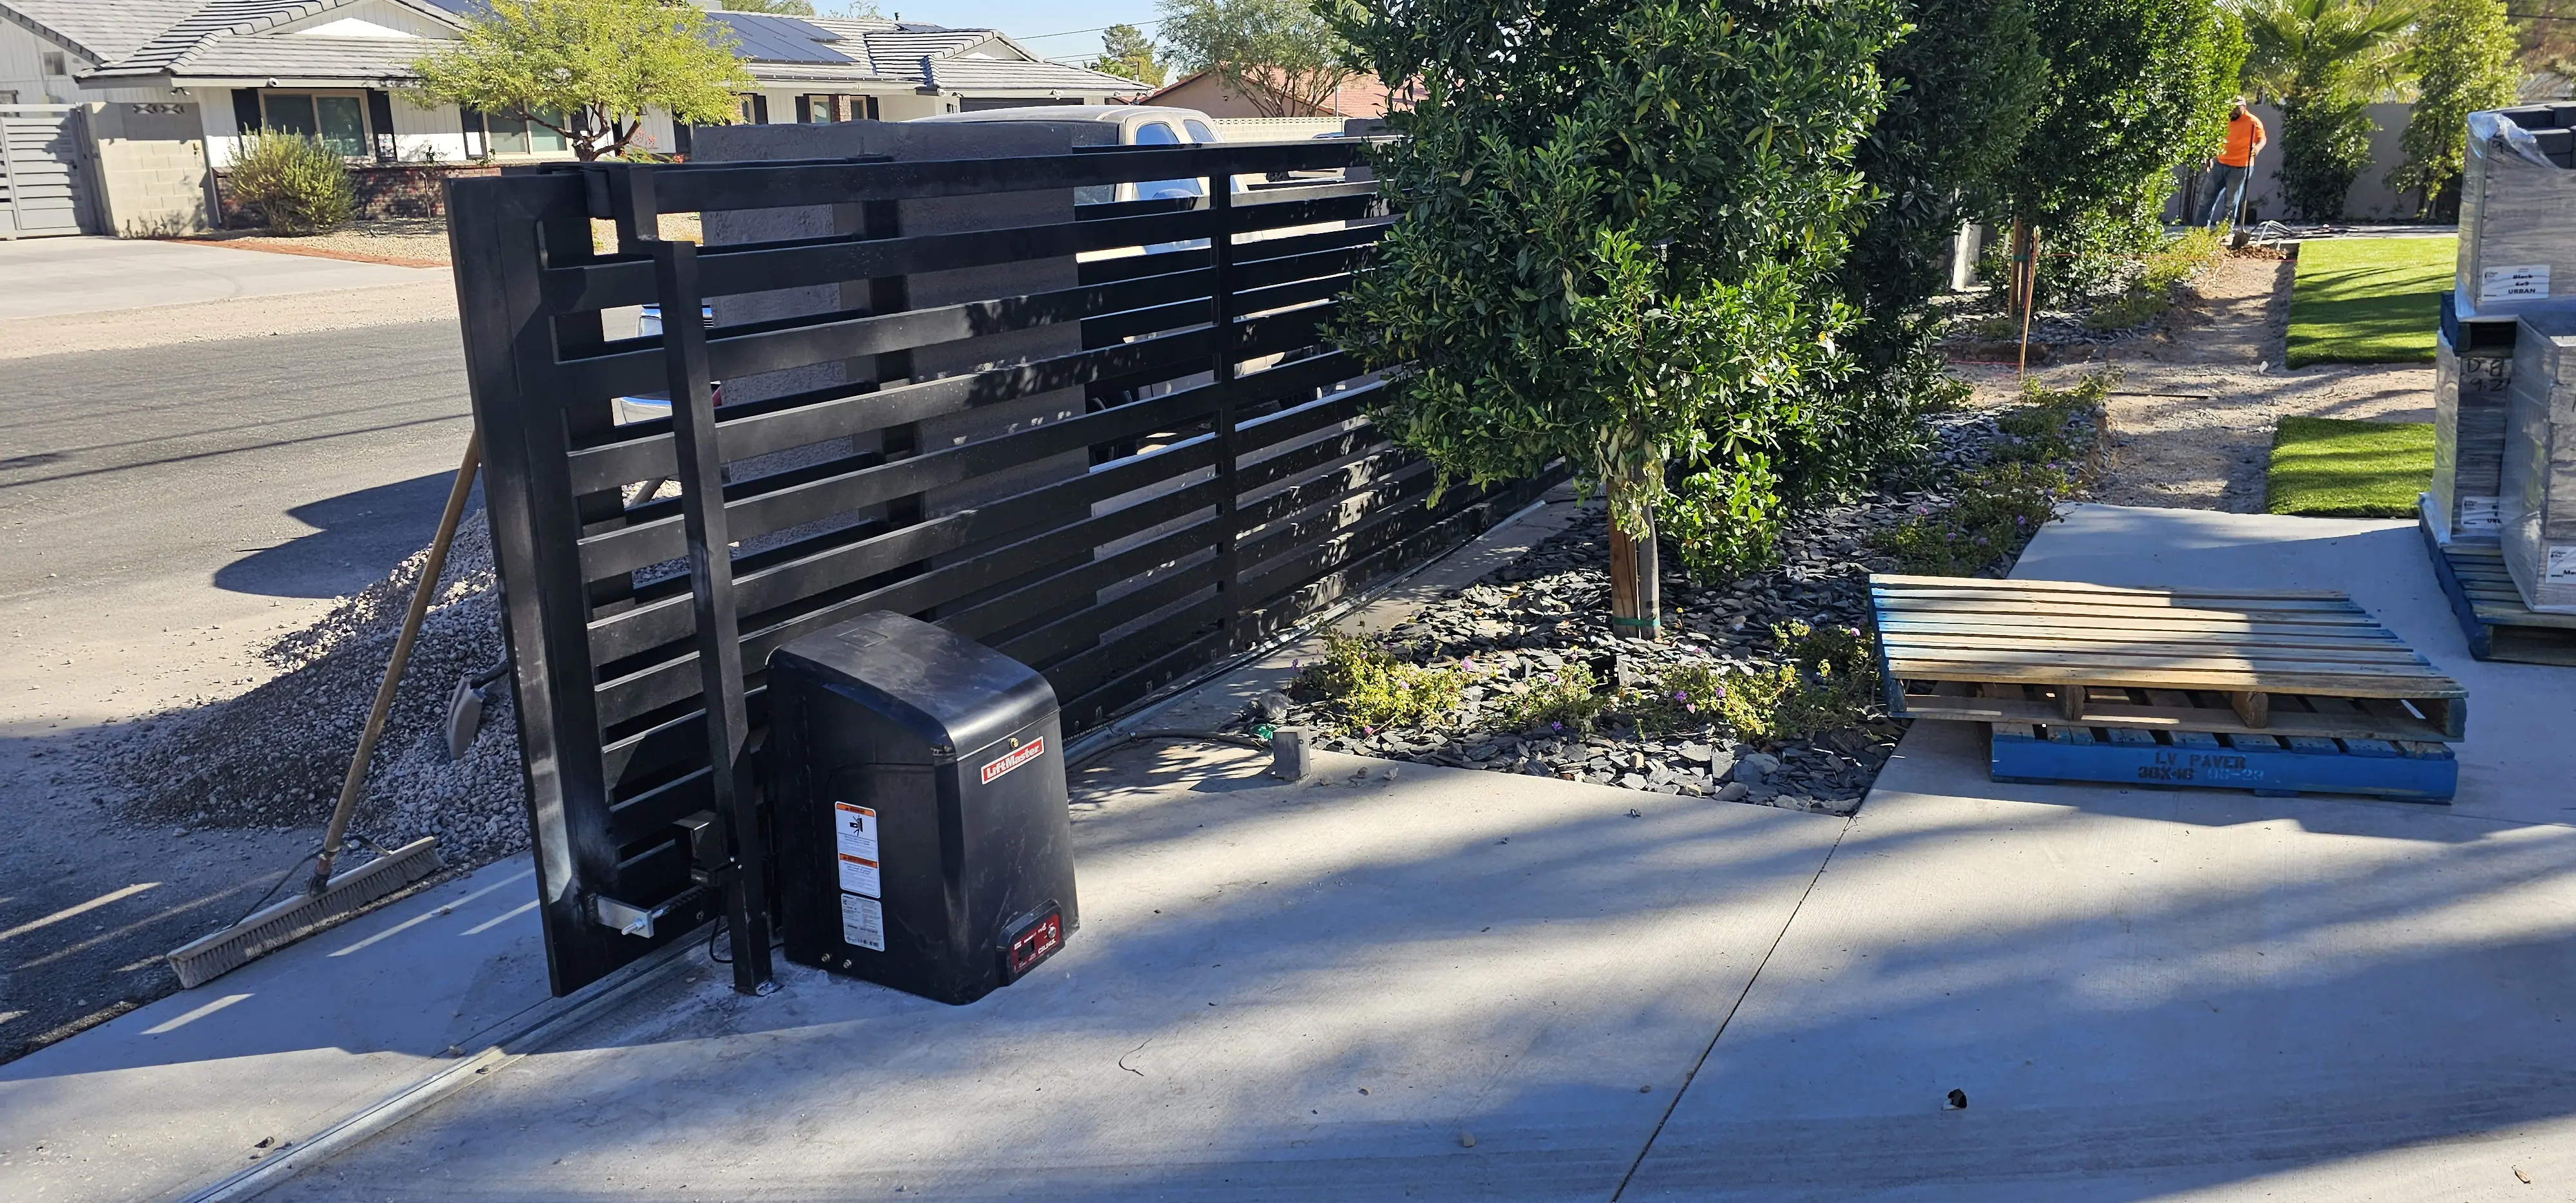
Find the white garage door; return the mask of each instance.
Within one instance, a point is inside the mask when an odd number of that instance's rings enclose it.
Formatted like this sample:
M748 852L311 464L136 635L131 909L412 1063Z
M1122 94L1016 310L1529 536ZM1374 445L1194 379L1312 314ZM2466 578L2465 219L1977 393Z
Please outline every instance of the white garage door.
M82 234L87 204L82 110L70 105L0 105L0 238Z

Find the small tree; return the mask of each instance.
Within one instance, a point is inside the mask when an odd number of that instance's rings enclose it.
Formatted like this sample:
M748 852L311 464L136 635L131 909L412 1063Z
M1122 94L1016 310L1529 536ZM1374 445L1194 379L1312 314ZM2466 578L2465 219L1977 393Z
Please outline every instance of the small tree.
M1389 123L1406 137L1378 149L1381 190L1404 213L1345 299L1335 338L1368 366L1393 372L1376 417L1393 438L1429 457L1445 481L1525 479L1559 460L1609 496L1613 622L1626 634L1653 636L1660 626L1656 542L1659 521L1707 563L1767 542L1785 461L1805 455L1831 417L1815 391L1844 369L1835 341L1848 314L1814 301L1818 275L1838 263L1863 194L1851 154L1883 99L1872 61L1896 29L1892 10L1872 1L1644 0L1604 5L1565 0L1360 0L1339 26L1385 79L1422 80L1421 102Z
M2095 226L2112 217L2131 225L2150 220L2169 192L2176 167L2217 145L2245 52L2242 31L2208 0L2034 0L2034 30L2050 61L2035 120L2019 150L2001 174L2005 208L2021 235L2016 251L2035 266L2041 230L2089 216ZM2036 277L2023 280L2017 303L2027 306L2036 300Z
M1158 87L1162 86L1167 77L1166 68L1156 59L1154 43L1135 25L1115 24L1103 31L1103 54L1092 63L1092 69Z
M493 0L472 8L462 37L412 63L425 101L452 103L542 126L561 134L582 161L623 156L640 133L647 109L662 109L678 121L719 124L735 118L735 94L754 86L729 31L690 5L665 5L653 0Z
M1162 0L1159 33L1174 63L1186 71L1214 73L1225 87L1268 116L1302 116L1330 110L1333 97L1358 72L1348 65L1349 45L1307 0Z
M1964 217L1992 211L1998 179L2020 150L2045 83L2047 63L2037 42L2030 0L1910 0L1899 9L1911 28L1880 55L1879 70L1889 83L1888 102L1858 149L1856 162L1877 200L1836 279L1839 294L1859 319L1846 341L1859 371L1841 390L1840 408L1860 419L1843 424L1850 441L1843 454L1808 458L1813 476L1784 481L1792 499L1835 488L1854 473L1911 447L1913 400L1944 386L1946 368L1930 345L1935 329L1926 302L1948 286L1948 248Z
M2422 10L2410 0L2255 0L2243 9L2251 48L2243 73L2247 83L2279 98L2282 114L2284 200L2294 212L2323 221L2344 217L2349 189L2370 160L2369 136L2376 128L2365 112L2371 92L2402 82L2407 64L2403 40Z
M2440 221L2456 221L2459 202L2457 184L2463 165L2467 114L2512 105L2521 73L2516 63L2517 41L2502 0L2433 0L2419 25L2408 61L2418 81L2418 97L2400 141L2407 161L2389 177L2393 187L2420 192L2419 214Z

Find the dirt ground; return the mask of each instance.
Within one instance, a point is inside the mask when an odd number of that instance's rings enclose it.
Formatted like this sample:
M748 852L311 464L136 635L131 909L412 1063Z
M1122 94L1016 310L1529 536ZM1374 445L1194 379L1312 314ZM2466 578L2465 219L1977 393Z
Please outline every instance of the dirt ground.
M261 229L215 231L192 240L219 242L235 248L422 267L449 266L452 256L444 217L370 219L309 235L284 237ZM696 213L664 214L659 229L665 238L695 242L704 239L699 218ZM594 245L604 253L615 247L614 225L606 221L593 220Z
M2108 401L2113 437L2112 463L2092 499L2113 504L2257 513L2265 509L2264 475L2275 424L2285 415L2424 422L2432 421L2432 365L2319 365L2288 372L2282 365L2294 261L2238 255L2222 259L2195 283L2197 298L2177 307L2158 333L2111 346L2105 359L2123 373ZM2002 398L2017 386L2010 368L1961 366L1982 397ZM2069 383L2100 364L2056 366L2033 373L2051 384Z
M453 283L443 275L415 284L256 297L242 297L130 310L0 320L0 361L89 352L138 350L187 343L218 343L244 339L290 337L326 331L455 320L456 303Z
M220 242L233 247L413 266L446 266L450 260L446 221L440 217L390 218L355 222L330 230L302 236L280 236L261 230L221 230L193 240Z

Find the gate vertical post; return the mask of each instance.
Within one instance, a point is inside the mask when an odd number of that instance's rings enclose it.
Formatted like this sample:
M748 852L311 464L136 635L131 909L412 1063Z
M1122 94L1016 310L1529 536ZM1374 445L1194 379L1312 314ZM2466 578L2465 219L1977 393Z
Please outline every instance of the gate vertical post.
M711 770L710 790L715 811L728 819L735 862L726 893L726 922L732 939L735 991L755 995L773 989L765 853L754 798L742 779L747 728L739 631L723 484L703 321L696 320L703 304L694 243L652 240L658 293L663 310L664 359L672 411L694 606L697 651Z
M1240 590L1237 461L1239 452L1237 390L1232 386L1236 376L1236 340L1232 229L1232 178L1221 156L1209 155L1217 167L1207 177L1210 224L1210 276L1213 355L1212 371L1216 401L1212 422L1216 449L1217 584L1223 603L1221 622L1227 654L1243 650L1244 606Z

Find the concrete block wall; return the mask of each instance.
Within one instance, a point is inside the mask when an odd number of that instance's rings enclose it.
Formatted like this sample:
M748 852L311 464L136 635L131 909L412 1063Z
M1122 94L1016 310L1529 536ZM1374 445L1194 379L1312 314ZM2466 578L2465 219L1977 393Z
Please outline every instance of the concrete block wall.
M106 231L121 237L166 237L204 232L209 227L209 177L199 115L191 103L92 102L85 106L93 176L92 193Z

